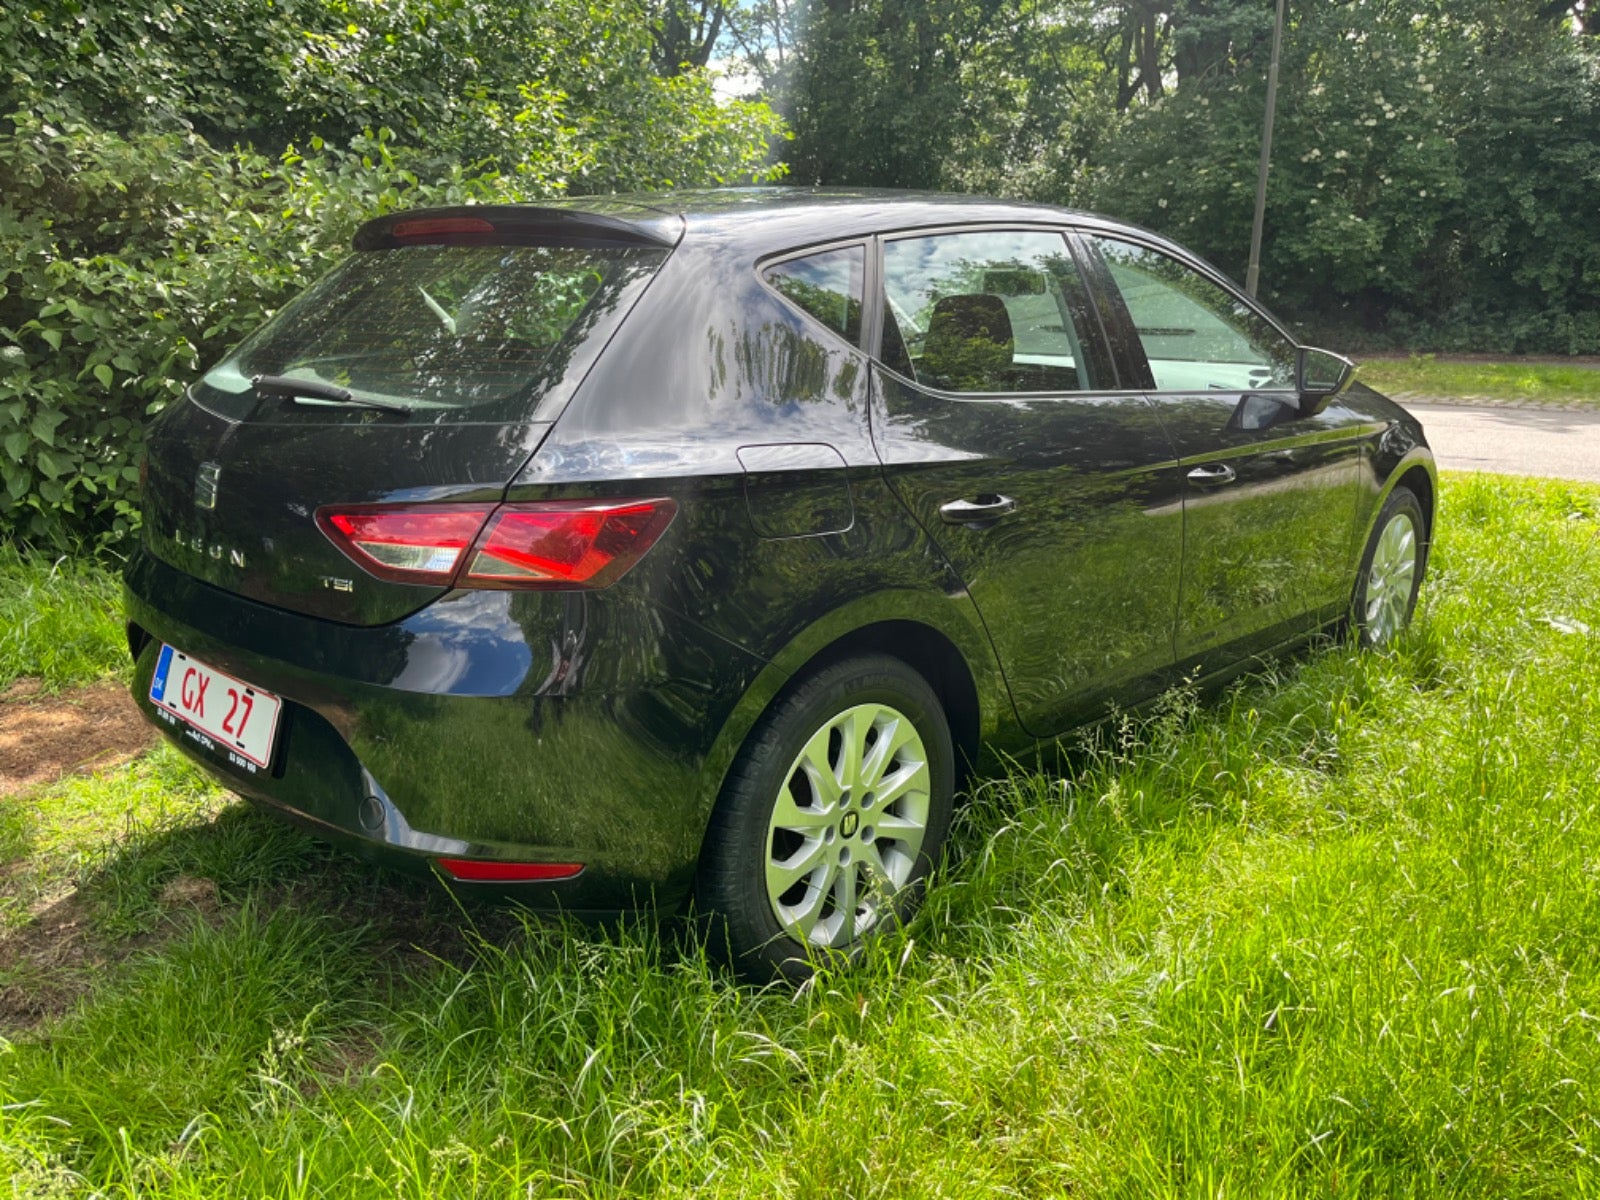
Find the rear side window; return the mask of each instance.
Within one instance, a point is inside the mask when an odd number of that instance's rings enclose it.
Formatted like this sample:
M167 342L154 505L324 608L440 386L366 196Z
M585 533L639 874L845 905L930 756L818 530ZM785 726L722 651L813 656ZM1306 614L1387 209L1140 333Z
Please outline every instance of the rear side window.
M663 250L631 248L583 248L566 246L422 245L356 253L282 310L202 379L197 399L235 419L309 414L329 406L313 397L257 396L250 380L259 374L345 389L356 399L401 407L419 420L512 419L525 414L546 386L561 375L573 344L583 339L629 281L653 271L666 256Z
M1020 230L959 232L892 240L884 246L884 364L928 387L967 393L1042 393L1079 391L1099 386L1084 351L1088 325L1083 283L1062 234Z
M852 246L782 262L763 271L763 279L790 301L853 344L860 341L865 254L863 246Z

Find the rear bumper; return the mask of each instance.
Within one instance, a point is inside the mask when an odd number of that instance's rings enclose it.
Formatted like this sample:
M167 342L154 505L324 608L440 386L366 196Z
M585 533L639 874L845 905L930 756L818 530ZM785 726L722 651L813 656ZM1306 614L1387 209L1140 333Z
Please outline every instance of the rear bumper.
M132 693L147 717L226 786L371 859L426 874L440 857L584 864L574 879L513 885L520 900L578 911L608 911L647 902L674 905L689 889L717 783L706 766L718 733L765 664L695 625L621 593L455 593L390 626L350 627L263 606L214 588L139 552L125 571L126 612L136 663ZM237 765L147 698L162 642L282 697L284 707L275 750L266 769ZM507 890L506 884L460 884L472 889Z

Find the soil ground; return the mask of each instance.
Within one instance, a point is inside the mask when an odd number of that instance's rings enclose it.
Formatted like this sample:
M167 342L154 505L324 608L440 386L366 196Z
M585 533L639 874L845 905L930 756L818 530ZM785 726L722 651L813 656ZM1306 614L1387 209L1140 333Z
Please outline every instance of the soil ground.
M131 759L154 744L158 734L141 715L124 685L116 681L104 681L77 689L49 695L35 680L20 680L0 695L0 801L75 773L105 769Z

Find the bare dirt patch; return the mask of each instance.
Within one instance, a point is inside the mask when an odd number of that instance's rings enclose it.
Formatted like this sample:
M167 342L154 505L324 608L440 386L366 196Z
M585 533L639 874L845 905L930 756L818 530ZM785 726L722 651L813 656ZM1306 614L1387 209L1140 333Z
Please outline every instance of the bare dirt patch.
M0 695L0 799L11 797L74 773L106 769L131 759L154 744L158 735L142 716L124 685L112 680L53 695L43 692L35 680L20 680Z
M88 990L90 983L148 941L147 937L132 938L112 947L93 934L85 900L74 890L41 904L28 924L0 936L0 1034L15 1035L63 1014Z

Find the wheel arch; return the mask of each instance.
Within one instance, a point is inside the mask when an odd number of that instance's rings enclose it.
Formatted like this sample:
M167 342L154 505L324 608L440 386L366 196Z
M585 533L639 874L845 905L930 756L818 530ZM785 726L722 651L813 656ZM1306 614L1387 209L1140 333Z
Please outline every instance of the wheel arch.
M762 716L793 687L817 670L855 653L886 653L901 659L928 680L945 708L958 754L958 770L964 773L998 734L1015 724L1010 701L994 652L971 601L964 591L956 594L908 591L864 597L833 611L806 628L778 652L752 682L719 733L702 769L701 840L737 755Z
M1427 527L1425 534L1425 552L1431 545L1436 519L1438 487L1437 470L1433 456L1425 446L1413 445L1406 453L1397 456L1381 476L1382 481L1363 519L1355 549L1357 570L1384 506L1395 489L1404 485L1414 492L1422 506Z

